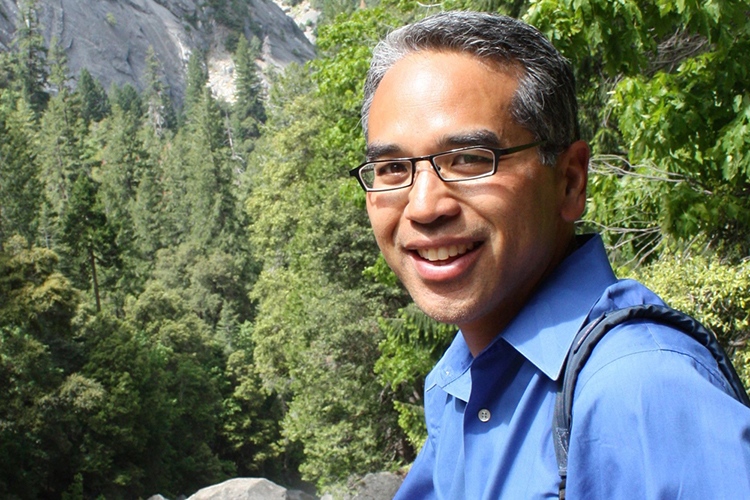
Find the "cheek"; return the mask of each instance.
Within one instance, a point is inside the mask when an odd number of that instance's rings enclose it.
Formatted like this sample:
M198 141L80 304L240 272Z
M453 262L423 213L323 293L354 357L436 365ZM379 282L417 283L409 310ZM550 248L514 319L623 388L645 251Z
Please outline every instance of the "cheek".
M368 216L376 239L382 251L386 251L385 246L392 242L394 236L393 234L398 224L402 211L394 207L381 204L372 201L368 197L367 208Z

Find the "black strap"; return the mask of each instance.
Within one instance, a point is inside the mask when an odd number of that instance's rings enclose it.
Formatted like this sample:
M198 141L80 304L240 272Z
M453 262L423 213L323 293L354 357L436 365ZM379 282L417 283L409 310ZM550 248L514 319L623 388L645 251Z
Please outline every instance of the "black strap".
M709 350L732 389L736 399L746 406L750 407L750 401L744 387L728 357L714 335L696 320L686 314L667 307L649 304L630 307L609 312L596 319L578 333L567 355L562 383L556 399L553 421L553 433L556 456L561 479L560 488L560 500L565 498L568 452L572 415L572 408L575 386L579 375L594 348L601 338L614 327L634 319L645 319L670 326L689 335Z

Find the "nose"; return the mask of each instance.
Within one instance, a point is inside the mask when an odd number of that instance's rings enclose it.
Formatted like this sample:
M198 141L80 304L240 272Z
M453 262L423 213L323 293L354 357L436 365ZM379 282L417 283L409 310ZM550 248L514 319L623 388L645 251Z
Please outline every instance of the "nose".
M460 210L460 205L453 195L450 185L442 181L433 167L428 160L421 160L415 166L415 174L414 183L410 188L408 201L404 214L407 219L419 224L430 224L440 219L457 215Z

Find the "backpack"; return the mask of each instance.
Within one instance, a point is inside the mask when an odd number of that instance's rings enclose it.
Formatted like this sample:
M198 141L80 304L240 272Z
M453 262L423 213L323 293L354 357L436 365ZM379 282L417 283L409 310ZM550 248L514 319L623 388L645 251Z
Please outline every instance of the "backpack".
M706 347L713 356L734 393L734 397L744 405L750 407L750 400L731 362L714 335L696 320L682 312L663 306L647 304L630 307L606 313L589 324L577 334L567 355L561 387L557 394L553 419L553 431L555 451L561 480L559 494L560 500L565 500L568 452L574 391L578 376L596 345L607 332L616 326L634 319L645 319L670 326L687 334Z

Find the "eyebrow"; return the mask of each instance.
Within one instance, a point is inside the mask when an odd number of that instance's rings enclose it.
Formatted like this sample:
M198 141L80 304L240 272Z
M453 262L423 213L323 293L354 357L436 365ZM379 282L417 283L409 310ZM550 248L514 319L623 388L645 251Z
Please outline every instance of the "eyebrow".
M493 147L501 147L501 141L497 134L490 130L486 129L480 129L474 131L444 136L437 142L442 146L450 148L454 148L466 146L479 146L481 145Z
M395 154L403 150L395 144L387 144L375 142L367 145L366 154L367 160L374 160L381 157Z
M493 131L486 129L481 129L470 132L446 135L439 138L437 142L439 150L447 150L454 149L466 146L477 146L502 147L500 138ZM374 142L367 145L366 158L369 160L373 160L387 156L393 156L404 157L403 148L396 144Z

